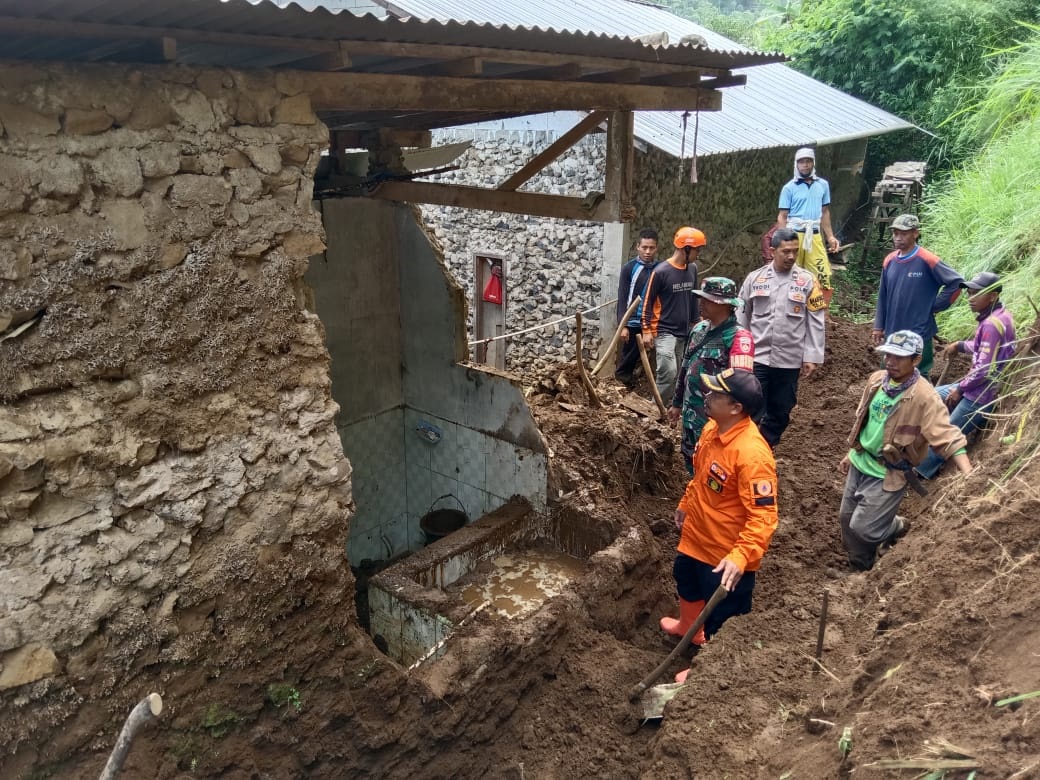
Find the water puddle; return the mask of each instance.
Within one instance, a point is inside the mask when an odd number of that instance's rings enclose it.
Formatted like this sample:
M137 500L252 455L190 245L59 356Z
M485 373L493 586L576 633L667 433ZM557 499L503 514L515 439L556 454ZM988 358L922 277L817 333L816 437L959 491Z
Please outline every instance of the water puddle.
M465 585L461 592L462 598L475 609L489 601L488 608L507 618L519 618L533 613L549 598L561 593L566 585L582 573L584 562L557 550L529 549L499 556L488 562L490 566L485 579Z

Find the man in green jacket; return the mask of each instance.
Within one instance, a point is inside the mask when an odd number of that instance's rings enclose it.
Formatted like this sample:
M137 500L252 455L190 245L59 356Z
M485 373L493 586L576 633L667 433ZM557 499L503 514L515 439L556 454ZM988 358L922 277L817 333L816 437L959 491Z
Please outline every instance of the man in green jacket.
M924 346L924 339L914 331L902 330L891 334L877 350L884 355L885 369L871 375L862 395L849 441L851 449L838 466L847 477L839 515L843 541L852 569L869 570L875 563L879 546L894 543L909 530L909 521L896 514L906 489L909 471L925 459L930 447L954 463L962 473L969 473L972 467L966 453L965 435L950 422L948 411L939 395L918 370Z

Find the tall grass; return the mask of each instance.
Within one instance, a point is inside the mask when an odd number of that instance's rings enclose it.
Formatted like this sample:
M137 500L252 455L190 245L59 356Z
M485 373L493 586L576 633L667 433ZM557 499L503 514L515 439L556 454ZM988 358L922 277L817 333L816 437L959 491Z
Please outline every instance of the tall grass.
M953 174L943 187L925 203L925 233L921 241L967 278L981 271L994 271L1003 277L1002 299L1022 326L1036 317L1028 296L1040 304L1040 122L1040 28L1032 27L1034 37L1016 49L990 84L969 123L986 140L977 156L967 165ZM966 303L960 303L940 317L940 333L947 338L969 338L977 324Z

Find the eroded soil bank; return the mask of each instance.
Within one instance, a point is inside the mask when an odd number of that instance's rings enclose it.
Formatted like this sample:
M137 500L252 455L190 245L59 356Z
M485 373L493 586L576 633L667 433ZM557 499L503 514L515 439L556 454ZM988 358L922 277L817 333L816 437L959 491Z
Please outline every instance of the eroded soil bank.
M689 683L669 705L661 725L639 725L625 695L670 649L655 624L672 605L671 562L677 536L668 519L685 480L673 431L608 402L605 410L589 410L571 373L532 381L531 403L552 452L553 491L560 506L610 527L617 542L590 559L577 586L525 621L511 623L483 613L457 632L445 657L408 674L377 652L350 612L349 574L315 573L306 589L270 595L285 614L273 636L258 623L248 666L223 658L204 668L157 662L148 674L170 703L171 716L139 738L127 764L125 777L492 777L834 777L882 759L927 756L926 742L944 739L977 755L986 776L1005 777L1037 761L1036 704L994 708L991 699L1040 688L1040 631L1033 617L1037 606L1035 521L1040 507L1035 463L1006 485L996 482L1016 453L986 441L979 449L987 461L976 475L940 479L929 498L907 500L914 529L869 573L847 576L836 524L842 481L837 468L862 380L875 365L866 328L835 320L829 327L828 363L818 376L803 384L793 424L779 448L781 525L761 572L753 614L732 620L696 658ZM85 710L65 735L67 757L36 763L38 777L96 777L118 725ZM812 670L823 588L830 590L830 613L821 672ZM837 744L844 727L852 727L852 751L844 761ZM604 399L615 402L619 391L603 381ZM236 626L238 647L250 624Z

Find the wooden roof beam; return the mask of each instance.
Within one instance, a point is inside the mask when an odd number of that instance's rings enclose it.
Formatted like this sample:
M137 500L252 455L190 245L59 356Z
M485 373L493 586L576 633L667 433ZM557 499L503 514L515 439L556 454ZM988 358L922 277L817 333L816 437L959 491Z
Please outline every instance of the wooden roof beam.
M441 184L417 181L386 181L378 186L369 196L376 199L412 203L421 203L514 213L556 218L605 222L605 203L598 197L581 198L532 193L491 190L484 188Z
M453 60L443 60L439 62L406 68L400 70L388 71L396 75L420 75L457 77L462 78L480 76L483 71L483 59L476 57L466 57Z
M333 113L353 110L370 111L382 110L403 113L411 111L480 112L511 112L515 114L564 110L601 110L620 111L643 110L720 110L722 93L712 90L652 86L640 84L601 84L582 82L527 81L508 79L465 79L446 77L419 77L349 72L341 73L297 72L296 79L299 90L310 94L314 110Z
M514 174L496 188L500 191L515 191L540 171L571 148L574 144L606 120L609 115L605 112L594 112L585 117L548 147L533 158Z

